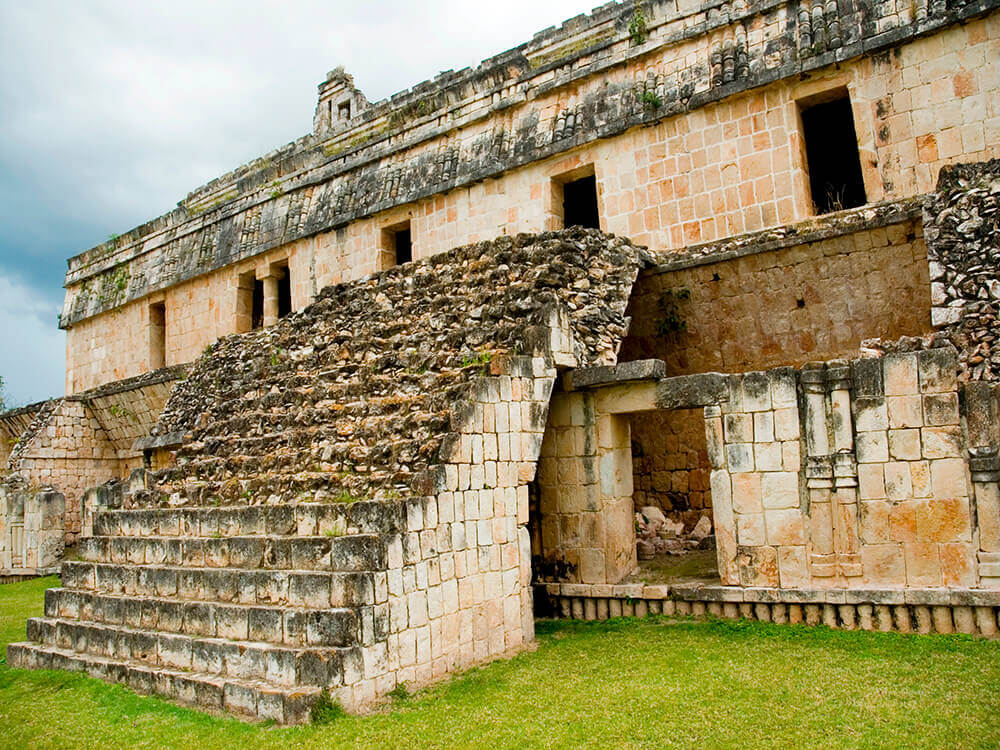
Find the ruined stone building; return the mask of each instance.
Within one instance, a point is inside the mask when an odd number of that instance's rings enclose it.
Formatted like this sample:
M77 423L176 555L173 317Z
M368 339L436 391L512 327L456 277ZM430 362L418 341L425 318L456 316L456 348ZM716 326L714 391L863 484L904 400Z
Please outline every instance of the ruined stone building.
M1000 17L996 0L629 2L603 5L474 68L449 73L372 104L338 68L321 85L311 133L192 192L176 210L70 259L61 324L67 335L66 396L0 416L8 479L0 488L0 568L45 569L57 561L63 541L79 545L23 643L8 648L12 665L71 669L203 706L286 722L301 721L322 689L359 711L402 683L417 686L519 649L532 638L536 614L588 617L677 612L866 628L995 634L1000 603L1000 347L997 342L1000 289ZM709 560L695 572L670 566L684 559Z

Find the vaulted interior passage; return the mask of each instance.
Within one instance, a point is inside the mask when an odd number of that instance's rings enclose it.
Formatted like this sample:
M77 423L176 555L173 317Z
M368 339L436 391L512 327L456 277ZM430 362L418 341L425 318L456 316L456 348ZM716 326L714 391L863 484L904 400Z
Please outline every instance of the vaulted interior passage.
M801 112L812 199L818 215L864 205L867 201L861 169L857 139L849 96L845 89L834 99L803 106Z

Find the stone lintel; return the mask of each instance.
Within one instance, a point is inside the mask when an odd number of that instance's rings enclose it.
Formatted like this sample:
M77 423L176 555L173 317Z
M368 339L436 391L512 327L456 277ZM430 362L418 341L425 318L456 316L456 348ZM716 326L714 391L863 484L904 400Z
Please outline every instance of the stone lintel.
M575 369L566 375L566 390L577 390L634 381L653 380L658 380L664 377L666 372L665 364L662 360L654 359L647 359L625 362L612 366L600 366Z
M135 440L132 447L133 451L140 452L160 448L172 447L181 445L184 441L185 431L174 431L163 435L149 436Z
M693 375L679 376L661 379L657 385L657 409L673 409L696 408L716 405L727 399L729 376L719 373L702 373Z

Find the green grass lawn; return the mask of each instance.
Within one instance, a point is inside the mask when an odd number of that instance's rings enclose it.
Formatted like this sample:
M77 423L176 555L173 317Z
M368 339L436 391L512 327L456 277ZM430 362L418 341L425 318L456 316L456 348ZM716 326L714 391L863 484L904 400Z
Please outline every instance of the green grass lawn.
M537 650L478 669L365 717L344 716L327 725L284 728L254 725L202 714L75 674L13 670L0 663L0 748L231 748L602 747L1000 747L1000 642L954 637L839 632L825 629L720 621L696 622L654 617L603 623L540 622ZM0 586L0 635L4 643L24 638L24 619L42 613L42 590L58 583L54 578Z

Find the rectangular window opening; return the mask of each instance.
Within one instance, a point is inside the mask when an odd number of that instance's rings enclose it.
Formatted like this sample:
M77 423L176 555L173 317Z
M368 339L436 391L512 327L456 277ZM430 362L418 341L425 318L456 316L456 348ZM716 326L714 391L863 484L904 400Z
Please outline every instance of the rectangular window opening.
M166 330L165 303L156 303L149 306L149 370L156 370L166 366Z
M597 193L596 179L595 175L590 175L566 182L562 185L563 193L563 224L565 228L577 226L587 228L600 229L600 222Z
M348 99L348 101L343 102L338 105L338 119L342 121L350 120L351 116L351 103Z
M845 90L840 90L833 99L828 98L815 104L800 105L812 200L818 215L865 205L867 201L861 168L857 139L849 96Z

